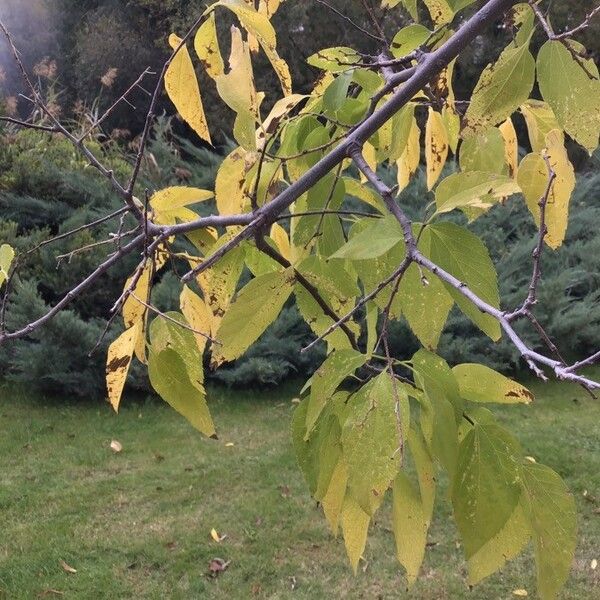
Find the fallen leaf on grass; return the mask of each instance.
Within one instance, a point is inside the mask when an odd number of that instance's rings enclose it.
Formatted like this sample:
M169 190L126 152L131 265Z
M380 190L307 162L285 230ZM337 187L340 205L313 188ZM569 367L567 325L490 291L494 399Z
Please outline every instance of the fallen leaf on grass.
M598 565L598 561L597 559L593 559L590 564L590 568L593 570L596 570Z
M289 486L285 485L280 485L279 488L282 497L284 498L288 498L291 496L291 492Z
M234 443L230 442L229 442L225 444L225 447L234 447Z
M514 596L523 597L527 597L528 595L528 594L527 590L523 589L517 589L512 592Z
M210 534L212 538L215 542L219 543L225 539L226 539L227 535L225 534L220 536L216 529L212 528Z
M63 570L68 573L73 574L77 573L77 569L76 569L65 562L64 560L60 560L59 563Z
M218 576L228 568L231 562L232 561L225 561L220 558L215 558L210 561L209 566L209 575L214 578Z
M110 444L110 447L112 451L116 453L120 453L121 452L123 448L121 443L120 442L116 440L112 440Z

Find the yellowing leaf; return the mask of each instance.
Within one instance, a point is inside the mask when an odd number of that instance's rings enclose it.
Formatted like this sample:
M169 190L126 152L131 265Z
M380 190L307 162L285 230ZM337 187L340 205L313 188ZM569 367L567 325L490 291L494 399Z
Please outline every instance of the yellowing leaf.
M532 148L535 153L541 152L546 146L546 136L553 130L560 130L560 127L552 110L547 103L536 100L529 100L520 107L522 115L525 119Z
M109 400L115 411L118 411L120 401L123 389L128 372L137 339L141 331L142 323L139 321L124 332L109 346L107 359L106 374L107 387Z
M425 143L425 150L427 170L427 185L428 191L432 189L439 178L445 165L448 154L449 146L447 134L441 114L429 108L428 118L426 126Z
M291 270L265 274L252 280L240 291L235 301L226 312L218 331L217 338L222 345L218 346L213 353L213 364L218 365L239 358L277 317L291 293L295 279Z
M528 44L524 44L518 47L511 45L505 49L494 65L488 65L482 73L471 98L471 102L465 116L465 126L463 130L463 136L468 136L491 125L495 125L509 117L521 104L527 100L533 87L535 75L535 61L528 48Z
M12 262L14 258L15 254L14 249L10 245L6 244L2 244L0 247L0 287L7 280Z
M209 309L204 301L188 287L184 285L180 297L180 308L186 320L194 330L210 335L211 331L212 315ZM207 339L205 336L198 334L194 334L201 355L206 347Z
M212 528L210 534L211 538L216 542L219 543L222 541L223 537L219 535L216 529Z
M421 497L414 485L404 472L399 472L393 486L392 522L396 546L396 554L399 562L404 566L409 587L413 585L416 580L425 554L428 525L425 518Z
M173 33L169 38L169 43L174 50L180 48L172 60L165 74L165 87L168 95L175 106L179 114L203 140L212 143L202 103L198 82L190 56L186 46L180 46L182 40Z
M344 501L342 512L342 530L347 553L354 572L356 575L359 561L364 551L366 544L370 517L367 513L363 511L359 504L347 495Z
M469 579L469 585L475 585L485 578L496 572L504 566L506 562L517 556L523 549L531 537L530 527L521 505L517 504L516 508L502 529L473 555L468 559Z
M484 365L478 364L462 364L454 367L453 372L459 384L461 396L467 400L474 402L510 404L519 403L527 404L533 401L533 394L525 387Z
M548 41L541 47L537 58L538 80L543 99L551 106L559 123L566 132L591 153L597 148L600 132L600 82L598 70L593 60L581 58L576 61L571 52L562 41ZM584 48L571 41L573 52L585 54Z
M432 19L435 25L442 25L451 22L454 16L454 12L449 4L448 0L423 0L428 9Z
M208 18L197 31L194 42L195 50L207 73L211 78L215 79L224 73L224 65L220 50L217 33L214 13L211 13Z
M342 456L339 460L332 474L328 489L321 501L325 516L333 534L337 537L339 526L339 521L347 488L348 474L346 464Z
M222 0L216 4L225 6L235 13L241 23L251 36L256 38L272 65L279 79L284 95L290 95L292 91L292 84L290 72L288 65L278 54L276 48L276 33L268 18L269 9L258 12L250 5L242 0ZM277 9L272 6L273 12Z
M573 166L570 162L564 145L561 131L554 130L546 136L547 147L546 151L550 165L556 174L547 199L545 210L545 221L548 232L544 240L551 248L555 249L561 246L565 238L568 222L569 206L572 193L575 187L575 175ZM527 205L539 227L540 221L540 200L545 197L549 181L549 171L545 160L539 154L529 154L523 160L519 168L518 181L526 200Z
M513 590L513 595L519 597L526 597L529 595L528 594L527 590L521 588Z
M237 148L226 157L221 164L218 170L215 185L215 189L216 201L219 214L224 215L238 214L247 210L250 206L250 198L245 187L245 180L248 173L253 165L256 161L256 154L246 152L241 148Z
M68 564L63 560L60 560L59 563L61 567L66 573L73 574L77 573L77 569L74 568Z
M275 243L277 247L280 254L289 261L291 260L291 253L290 242L288 234L286 230L282 226L277 223L273 223L270 233L270 237Z
M575 502L561 478L549 468L539 464L525 463L522 469L523 479L523 506L531 527L534 544L536 564L538 593L543 600L551 600L555 598L567 579L573 561L577 540L577 520Z
M420 131L416 119L413 118L411 130L406 147L397 162L397 178L398 190L401 191L405 189L409 183L411 177L416 171L420 162Z
M258 119L259 99L256 91L248 43L244 41L238 28L232 27L231 31L232 37L228 72L216 78L217 90L223 101L233 110L237 113L236 121L234 127L234 135L238 143L247 150L256 150L256 143L255 124Z
M509 175L512 177L516 177L518 166L519 153L517 135L512 121L509 117L499 128L499 129L503 137L505 145L505 159L509 169Z
M193 220L198 218L197 214L187 208L190 205L212 199L215 195L210 191L201 189L178 186L163 189L155 193L150 200L150 205L155 213L154 220L157 224L166 225L172 225L179 221L184 222Z
M354 64L361 61L361 57L354 49L347 47L335 47L321 50L307 59L307 63L312 66L333 73L344 71Z

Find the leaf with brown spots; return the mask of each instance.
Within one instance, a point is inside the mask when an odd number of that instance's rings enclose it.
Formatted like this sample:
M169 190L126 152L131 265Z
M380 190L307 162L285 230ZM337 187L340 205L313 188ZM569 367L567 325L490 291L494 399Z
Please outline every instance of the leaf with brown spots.
M118 411L120 400L138 337L141 333L142 329L142 321L139 321L121 334L110 346L108 350L106 373L106 377L109 400L115 411Z

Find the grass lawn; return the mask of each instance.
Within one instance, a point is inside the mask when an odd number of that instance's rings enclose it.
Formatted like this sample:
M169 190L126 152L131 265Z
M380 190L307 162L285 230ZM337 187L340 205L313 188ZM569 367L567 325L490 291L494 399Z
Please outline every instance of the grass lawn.
M0 598L215 598L313 598L510 599L514 589L524 588L535 598L532 555L528 552L471 591L464 582L465 566L446 500L439 494L428 554L419 582L409 593L395 559L388 507L378 514L358 577L353 576L346 560L343 542L332 538L297 469L288 434L294 389L279 392L246 394L215 390L212 405L221 440L205 440L174 412L158 402L136 403L126 400L118 417L104 403L68 404L32 399L20 393L0 391ZM579 546L572 574L563 597L575 599L600 598L600 567L593 571L589 563L600 556L600 404L575 387L534 384L539 396L534 406L501 409L502 419L517 433L528 453L557 470L567 481L576 498L580 516ZM210 561L217 557L230 562L228 569L215 578L208 576ZM209 538L212 527L226 537L220 544ZM112 439L120 441L124 450L116 454L109 448ZM64 571L61 560L77 570L76 574Z

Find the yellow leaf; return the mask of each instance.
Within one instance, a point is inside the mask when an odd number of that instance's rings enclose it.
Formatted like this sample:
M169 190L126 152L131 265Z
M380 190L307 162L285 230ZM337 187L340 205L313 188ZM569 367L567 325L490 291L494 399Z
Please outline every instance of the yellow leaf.
M0 287L7 280L12 262L13 262L15 254L14 249L10 245L6 244L2 244L0 247Z
M192 329L210 335L211 331L212 314L203 300L188 287L184 286L180 296L180 308L186 320ZM203 353L206 346L207 340L205 336L198 334L194 334L200 353Z
M64 560L60 560L59 563L62 569L66 572L70 574L74 574L77 573L77 570L65 562Z
M363 147L363 155L369 167L375 172L377 168L377 151L375 147L370 143L366 142ZM366 176L361 172L360 176L361 180L361 183L366 183L368 180Z
M227 7L236 14L240 22L247 31L249 35L249 39L252 37L256 39L262 48L273 67L279 79L284 95L290 95L292 91L292 84L290 72L288 65L278 54L276 48L276 33L268 17L269 12L277 10L273 2L269 2L271 9L266 6L264 11L258 12L250 5L241 0L222 0L216 4Z
M221 537L216 530L217 529L212 528L210 533L211 537L215 542L220 543L222 539Z
M221 54L217 34L214 11L197 31L194 42L195 50L200 60L203 64L208 75L214 79L224 73L224 63Z
M173 58L165 74L165 87L168 95L175 106L179 114L203 140L212 143L202 103L198 82L187 47L183 44ZM173 33L169 38L169 43L175 51L183 41Z
M518 143L516 131L511 118L508 118L499 128L500 131L504 140L505 148L505 159L509 169L509 175L512 177L516 177L518 168Z
M250 199L245 184L246 177L248 173L257 160L257 155L254 153L248 153L242 148L237 148L225 158L218 170L215 185L215 192L218 211L220 215L230 215L245 212L250 208Z
M454 12L450 6L447 0L424 0L433 21L436 26L442 25L451 22L454 16Z
M119 453L121 452L123 448L121 443L120 442L116 440L112 440L110 444L110 446L111 450L115 453Z
M428 191L432 189L439 178L445 165L448 154L449 146L447 132L441 114L429 107L429 112L426 127L426 146L425 151L426 155L427 175L427 183Z
M108 350L106 373L106 377L109 400L115 411L118 411L120 401L123 389L133 354L137 339L141 331L141 321L138 321L135 325L123 332L110 346Z
M536 100L529 100L520 107L522 115L525 119L532 148L534 152L541 152L546 145L546 135L555 129L560 131L560 127L552 109L547 103Z
M231 442L229 442L225 444L225 447L234 447L235 444Z
M370 516L365 512L355 500L350 497L346 497L342 509L342 529L347 553L354 572L356 574L359 561L365 549L370 520Z
M289 237L286 231L282 226L277 223L273 223L270 233L270 237L275 243L278 249L280 254L289 261L291 261L291 251Z
M343 505L347 487L348 477L348 470L345 462L342 457L338 462L332 474L330 482L327 491L322 499L322 505L324 513L333 534L337 537L339 526L339 520Z
M523 589L516 589L512 592L514 596L522 597L526 597L529 595L528 594L527 590Z
M420 130L414 117L413 122L407 145L399 160L397 162L397 176L398 190L401 191L405 189L409 183L411 177L416 171L420 162Z
M561 131L553 130L546 137L547 146L546 151L550 164L556 175L547 199L545 220L548 231L545 241L551 248L555 249L561 246L567 230L570 199L575 186L575 178L574 169L568 158L567 152L563 144L563 136ZM526 156L521 163L518 174L518 182L523 192L528 207L539 227L540 221L540 208L539 203L546 193L549 179L548 168L544 159L538 154L533 153Z
M257 132L257 148L262 149L267 140L268 136L276 132L284 116L296 106L300 102L310 96L298 94L293 94L277 101L271 110L269 114Z
M181 186L174 186L156 192L151 198L150 203L154 213L154 222L161 225L171 225L176 224L178 220L184 222L190 221L198 218L197 214L187 208L190 205L212 199L214 196L213 192L206 190Z
M217 89L220 96L227 105L238 114L234 127L234 135L239 144L248 150L256 150L256 143L255 124L259 116L259 98L256 91L248 43L243 40L240 30L232 25L231 31L232 39L228 73L221 75L216 78Z

